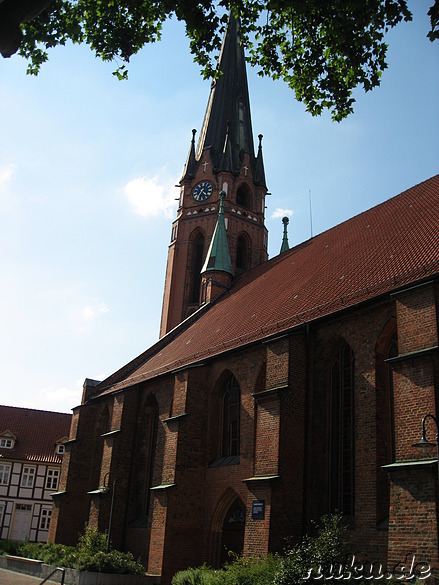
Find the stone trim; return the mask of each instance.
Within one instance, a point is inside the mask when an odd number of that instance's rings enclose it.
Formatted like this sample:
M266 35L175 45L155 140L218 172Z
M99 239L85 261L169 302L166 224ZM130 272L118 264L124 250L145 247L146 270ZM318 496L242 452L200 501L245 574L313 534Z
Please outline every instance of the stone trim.
M273 474L269 475L265 475L255 476L241 480L245 483L249 482L266 481L270 481L276 479L280 479L281 477L280 475L276 474Z
M390 364L412 359L421 358L429 355L436 352L439 348L437 345L431 347L403 354L384 360L386 362Z
M259 392L253 393L252 394L255 400L256 400L260 398L264 398L272 394L275 394L282 390L286 390L290 387L287 383L286 385L282 385Z
M107 432L102 434L101 437L108 437L116 434L121 432L123 430L119 428L119 429L114 430L110 431Z
M407 468L426 467L433 467L438 461L435 457L434 459L418 460L401 461L385 465L381 468L389 472L396 471Z
M179 419L184 417L188 415L187 414L186 412L180 414L174 415L163 420L164 423L168 423Z

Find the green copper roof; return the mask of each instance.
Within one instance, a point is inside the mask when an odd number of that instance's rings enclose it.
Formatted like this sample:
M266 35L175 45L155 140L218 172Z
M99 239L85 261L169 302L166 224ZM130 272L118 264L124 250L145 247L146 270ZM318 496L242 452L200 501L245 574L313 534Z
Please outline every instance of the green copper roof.
M287 228L289 221L288 217L283 217L282 221L284 225L283 238L280 253L281 254L289 249L288 237Z
M217 222L215 228L201 273L209 271L217 271L228 272L233 276L234 274L230 257L224 218L224 208L223 201L225 194L222 190L219 195L220 197L220 205Z

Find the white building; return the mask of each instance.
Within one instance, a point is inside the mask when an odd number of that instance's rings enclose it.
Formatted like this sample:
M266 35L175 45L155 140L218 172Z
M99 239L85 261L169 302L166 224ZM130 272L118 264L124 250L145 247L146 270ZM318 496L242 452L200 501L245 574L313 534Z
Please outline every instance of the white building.
M51 494L57 491L65 442L69 434L71 419L71 414L58 413L5 406L0 406L0 538L18 541L46 541L52 512L52 501Z

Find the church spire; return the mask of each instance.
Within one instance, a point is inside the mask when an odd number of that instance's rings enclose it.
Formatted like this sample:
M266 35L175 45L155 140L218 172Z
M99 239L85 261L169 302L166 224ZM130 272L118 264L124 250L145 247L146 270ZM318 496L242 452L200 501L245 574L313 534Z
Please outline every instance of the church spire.
M234 276L227 238L227 234L224 217L224 200L226 193L222 190L219 194L220 203L217 221L209 247L204 265L201 271L201 283L200 300L201 304L209 303L213 301L223 293L230 288Z
M240 41L239 22L230 14L218 64L218 77L212 84L208 103L196 148L194 131L179 186L180 192L177 215L172 225L166 272L160 335L164 335L197 310L201 303L208 303L230 288L235 275L239 275L267 260L268 233L265 224L265 199L267 192L262 154L262 136L259 137L259 149L255 157L244 51Z
M239 22L230 14L227 30L223 42L218 64L219 77L212 82L212 86L198 145L196 159L200 160L204 150L209 149L214 172L224 171L239 174L244 153L249 154L252 166L256 164L255 160L249 98L244 52L239 33Z
M220 204L217 222L215 228L201 273L212 271L219 272L227 272L233 276L234 274L230 257L224 218L224 198L227 194L223 191L219 192Z

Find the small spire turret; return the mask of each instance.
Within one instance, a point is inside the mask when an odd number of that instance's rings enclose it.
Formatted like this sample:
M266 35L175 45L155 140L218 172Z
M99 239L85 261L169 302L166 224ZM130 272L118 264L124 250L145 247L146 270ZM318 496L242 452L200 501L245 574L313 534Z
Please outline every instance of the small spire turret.
M192 137L191 144L189 152L185 166L183 171L182 180L187 179L191 179L195 176L196 168L195 145L195 141L196 129L192 129Z
M227 235L224 218L224 199L227 194L223 191L219 192L220 203L218 217L214 232L209 247L204 265L201 271L201 273L212 271L226 272L232 275L234 275L228 246Z
M289 218L285 216L285 217L282 218L282 220L284 227L282 245L281 244L280 255L284 252L289 250L288 235L287 227L289 223Z

